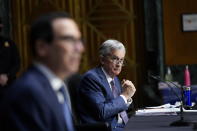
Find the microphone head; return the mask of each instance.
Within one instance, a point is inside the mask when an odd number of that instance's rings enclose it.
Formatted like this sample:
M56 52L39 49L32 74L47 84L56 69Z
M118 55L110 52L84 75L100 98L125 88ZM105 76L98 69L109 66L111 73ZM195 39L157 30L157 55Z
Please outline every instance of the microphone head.
M161 81L161 80L160 76L150 75L149 76L149 77L155 80Z

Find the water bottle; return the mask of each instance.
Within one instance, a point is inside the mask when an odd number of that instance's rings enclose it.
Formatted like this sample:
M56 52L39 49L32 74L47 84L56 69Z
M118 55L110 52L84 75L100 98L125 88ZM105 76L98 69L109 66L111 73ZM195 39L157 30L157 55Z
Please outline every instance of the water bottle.
M173 78L170 67L167 67L167 72L165 76L165 81L173 81Z
M191 99L191 86L190 77L190 73L188 67L189 66L186 66L184 74L185 86L183 87L184 89L184 102L185 106L187 106L191 107L192 106Z

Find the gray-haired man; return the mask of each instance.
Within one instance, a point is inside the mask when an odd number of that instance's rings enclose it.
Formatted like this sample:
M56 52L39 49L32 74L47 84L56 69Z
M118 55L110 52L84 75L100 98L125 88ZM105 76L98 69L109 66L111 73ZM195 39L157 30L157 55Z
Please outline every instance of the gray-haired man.
M127 122L128 121L128 117L125 110L127 110L128 106L132 103L132 97L136 91L135 87L131 81L127 80L122 80L122 85L117 77L121 71L122 67L124 63L124 59L126 51L124 45L120 42L116 40L108 40L103 43L99 49L100 61L101 66L95 68L90 70L84 74L80 84L79 92L79 106L78 106L80 118L82 123L108 122L111 126L112 130L115 131L122 130Z

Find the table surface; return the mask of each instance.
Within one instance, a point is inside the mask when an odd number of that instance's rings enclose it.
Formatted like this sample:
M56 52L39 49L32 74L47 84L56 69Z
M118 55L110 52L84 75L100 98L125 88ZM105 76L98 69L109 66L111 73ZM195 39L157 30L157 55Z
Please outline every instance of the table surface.
M179 127L174 127L170 126L170 122L171 123L175 121L180 120L180 116L178 115L175 115L171 116L132 116L126 126L124 130L125 131L194 131L194 125L192 124L189 126L183 127L185 126ZM184 113L184 118L186 121L193 122L197 122L197 113ZM196 131L197 131L197 129L195 129Z

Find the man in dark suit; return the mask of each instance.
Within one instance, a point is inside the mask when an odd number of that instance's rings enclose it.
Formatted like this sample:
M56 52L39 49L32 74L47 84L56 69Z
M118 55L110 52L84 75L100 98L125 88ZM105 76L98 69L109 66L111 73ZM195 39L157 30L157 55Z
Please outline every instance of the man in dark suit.
M82 53L84 49L81 39L81 34L76 23L74 21L68 14L61 12L55 12L39 17L33 24L31 28L30 37L31 48L35 59L32 66L8 89L5 95L3 103L0 109L0 129L4 131L70 131L74 131L73 123L71 113L71 109L70 100L66 86L63 81L66 78L78 70Z
M114 131L122 130L127 122L128 121L128 117L125 110L127 110L129 105L132 103L132 98L131 98L134 94L136 90L132 82L128 80L123 80L121 85L117 76L121 71L122 67L124 63L124 59L126 51L122 43L116 40L106 40L101 46L99 50L100 60L101 66L95 68L90 70L84 74L80 83L80 87L78 89L78 107L80 118L82 123L88 123L107 122L111 125L111 129Z
M8 38L3 37L5 36L0 35L0 96L0 98L2 94L1 93L3 93L4 88L8 87L15 79L16 77L16 73L19 71L20 67L20 60L18 50L15 43L11 40ZM0 18L0 33L3 28L3 25L2 18Z

